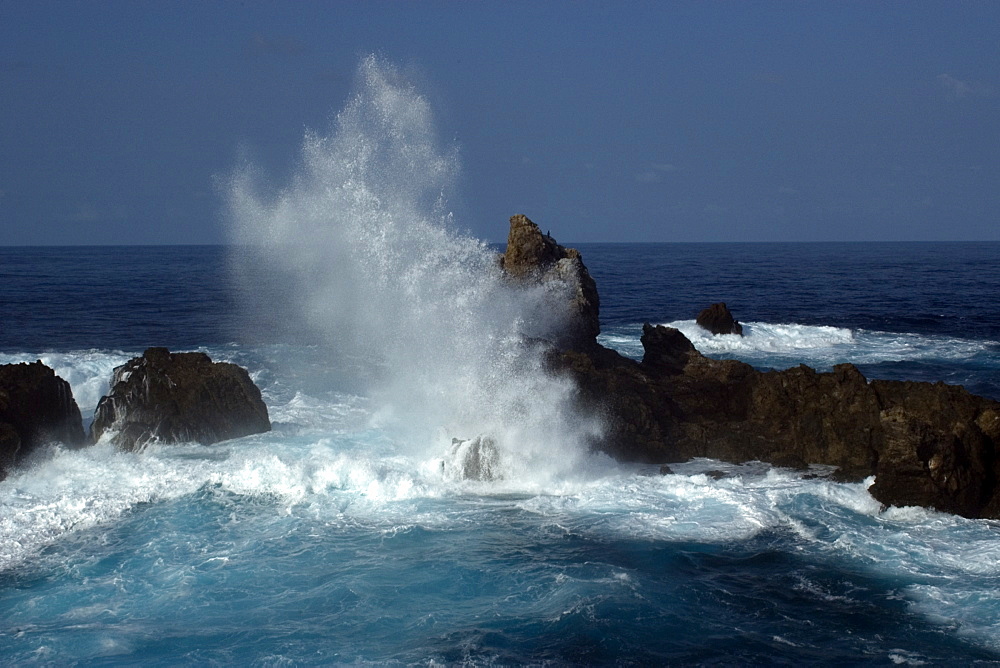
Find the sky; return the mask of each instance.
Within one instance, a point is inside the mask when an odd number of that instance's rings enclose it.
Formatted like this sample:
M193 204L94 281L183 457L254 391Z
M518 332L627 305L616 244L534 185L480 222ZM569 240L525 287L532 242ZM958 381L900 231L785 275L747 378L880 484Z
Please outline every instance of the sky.
M562 242L1000 240L1000 1L818 2L607 2L147 1L0 0L0 245L225 244L224 200L216 185L248 152L278 188L290 180L306 130L326 131L347 100L360 59L373 52L401 67L431 102L441 141L458 146L462 166L457 196L450 200L458 226L485 240L504 241L510 215L523 212Z

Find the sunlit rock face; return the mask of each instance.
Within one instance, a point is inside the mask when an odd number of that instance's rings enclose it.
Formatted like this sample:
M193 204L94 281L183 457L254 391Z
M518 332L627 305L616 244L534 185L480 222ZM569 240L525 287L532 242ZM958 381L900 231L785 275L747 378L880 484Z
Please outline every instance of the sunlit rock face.
M596 284L586 267L578 250L561 247L549 234L543 234L538 226L521 213L511 217L506 251L501 257L501 265L507 274L516 281L539 282L553 293L552 307L566 311L565 328L556 334L556 343L560 348L586 349L596 345L596 337L600 333L599 310L599 299Z

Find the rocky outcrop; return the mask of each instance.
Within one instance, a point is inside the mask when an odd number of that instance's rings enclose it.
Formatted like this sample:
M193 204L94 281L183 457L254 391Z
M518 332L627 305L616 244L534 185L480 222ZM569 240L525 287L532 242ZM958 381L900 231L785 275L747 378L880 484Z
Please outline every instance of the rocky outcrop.
M679 330L645 324L642 335L644 358L638 363L596 343L597 327L581 320L571 346L555 345L547 358L553 372L570 375L577 384L582 410L603 416L607 428L597 447L620 459L666 464L702 456L736 463L754 460L801 469L813 464L836 466L836 479L858 481L874 475L873 496L887 505L918 505L972 517L1000 518L1000 403L968 393L963 388L941 384L867 380L854 365L842 364L823 374L805 366L765 373L736 360L714 360L701 355ZM521 215L511 219L511 235L503 265L511 275L525 281L542 281L561 256L560 246ZM715 314L716 330L739 333L738 325L722 303L705 310ZM595 307L588 317L597 317L596 286L593 298L585 301Z
M213 362L205 353L172 353L165 348L148 348L144 354L115 369L110 394L102 398L97 407L91 433L95 441L106 435L123 450L138 450L150 442L196 442L207 444L271 430L269 418L259 390L244 369L234 364Z
M703 328L715 335L724 334L735 334L743 337L743 328L734 318L731 312L725 303L720 303L713 304L699 313L696 318L696 323Z
M872 381L871 386L879 401L880 442L875 484L870 488L873 496L886 504L927 506L969 517L1000 518L1000 452L1000 403L972 395L963 388L944 384L890 381Z
M550 235L542 233L538 226L522 214L511 216L507 248L500 258L500 264L508 276L515 281L542 284L554 292L553 307L565 309L567 317L562 319L565 328L553 334L554 343L564 349L586 349L596 344L596 337L600 333L599 312L599 299L596 284L583 263L579 251L560 246Z
M51 442L58 442L70 445L82 445L85 439L80 411L74 399L69 384L57 376L53 370L38 360L34 363L0 365L0 481L6 476L8 471L38 446Z
M643 332L644 358L640 364L606 349L588 352L562 351L551 354L552 367L575 378L586 410L602 413L608 428L600 448L620 459L670 464L702 456L736 463L757 460L799 469L813 463L836 466L835 478L852 482L876 475L871 494L884 504L925 506L970 517L1000 518L1000 460L995 453L1000 442L1000 402L972 395L962 388L941 384L867 380L853 365L843 364L824 374L803 366L781 371L761 372L740 361L707 359L676 329L646 325Z

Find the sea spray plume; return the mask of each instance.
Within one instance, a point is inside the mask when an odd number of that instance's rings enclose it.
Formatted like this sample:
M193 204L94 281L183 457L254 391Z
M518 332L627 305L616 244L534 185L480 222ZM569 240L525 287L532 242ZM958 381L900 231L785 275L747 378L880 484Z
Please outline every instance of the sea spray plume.
M328 135L306 133L300 167L290 185L271 198L261 194L252 168L240 169L232 179L228 194L233 242L242 250L233 257L236 273L248 291L267 284L282 301L281 314L289 330L306 329L337 358L378 369L371 391L380 424L419 452L446 452L453 437L468 439L482 434L494 439L513 469L538 471L549 466L571 466L583 443L597 432L596 422L578 415L573 407L574 385L545 372L540 349L525 341L544 337L560 328L558 310L539 306L548 294L543 286L513 286L504 279L495 255L484 243L457 232L447 209L447 196L459 171L456 150L439 146L428 103L394 68L370 56L359 65L356 90ZM263 314L274 305L257 303Z

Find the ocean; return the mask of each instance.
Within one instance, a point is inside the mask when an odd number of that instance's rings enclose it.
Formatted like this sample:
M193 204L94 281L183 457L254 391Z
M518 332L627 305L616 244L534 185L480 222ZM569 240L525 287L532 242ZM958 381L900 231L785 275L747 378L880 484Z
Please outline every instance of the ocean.
M573 386L548 374L524 337L543 336L559 324L543 289L515 289L498 275L494 247L467 236L442 197L456 176L456 157L438 144L424 98L380 63L364 61L358 90L327 133L305 136L301 169L286 187L262 187L254 167L238 168L226 183L228 246L0 248L0 363L42 360L69 382L88 424L116 366L154 345L200 352L247 367L268 405L273 431L213 445L156 443L137 453L119 452L105 442L78 451L52 443L0 483L0 662L10 665L504 665L825 664L922 665L1000 663L1000 524L914 508L882 508L861 484L832 483L821 466L806 474L759 464L693 460L661 476L658 467L615 462L582 446L601 434L600 420L575 408ZM579 244L601 294L602 343L637 358L642 322L677 326L708 356L744 360L762 369L856 363L868 377L949 382L1000 400L1000 243L676 244ZM452 438L494 437L502 453L499 480L465 481L457 474ZM693 325L698 310L724 300L745 327L745 338L711 337ZM569 247L573 229L537 220Z

